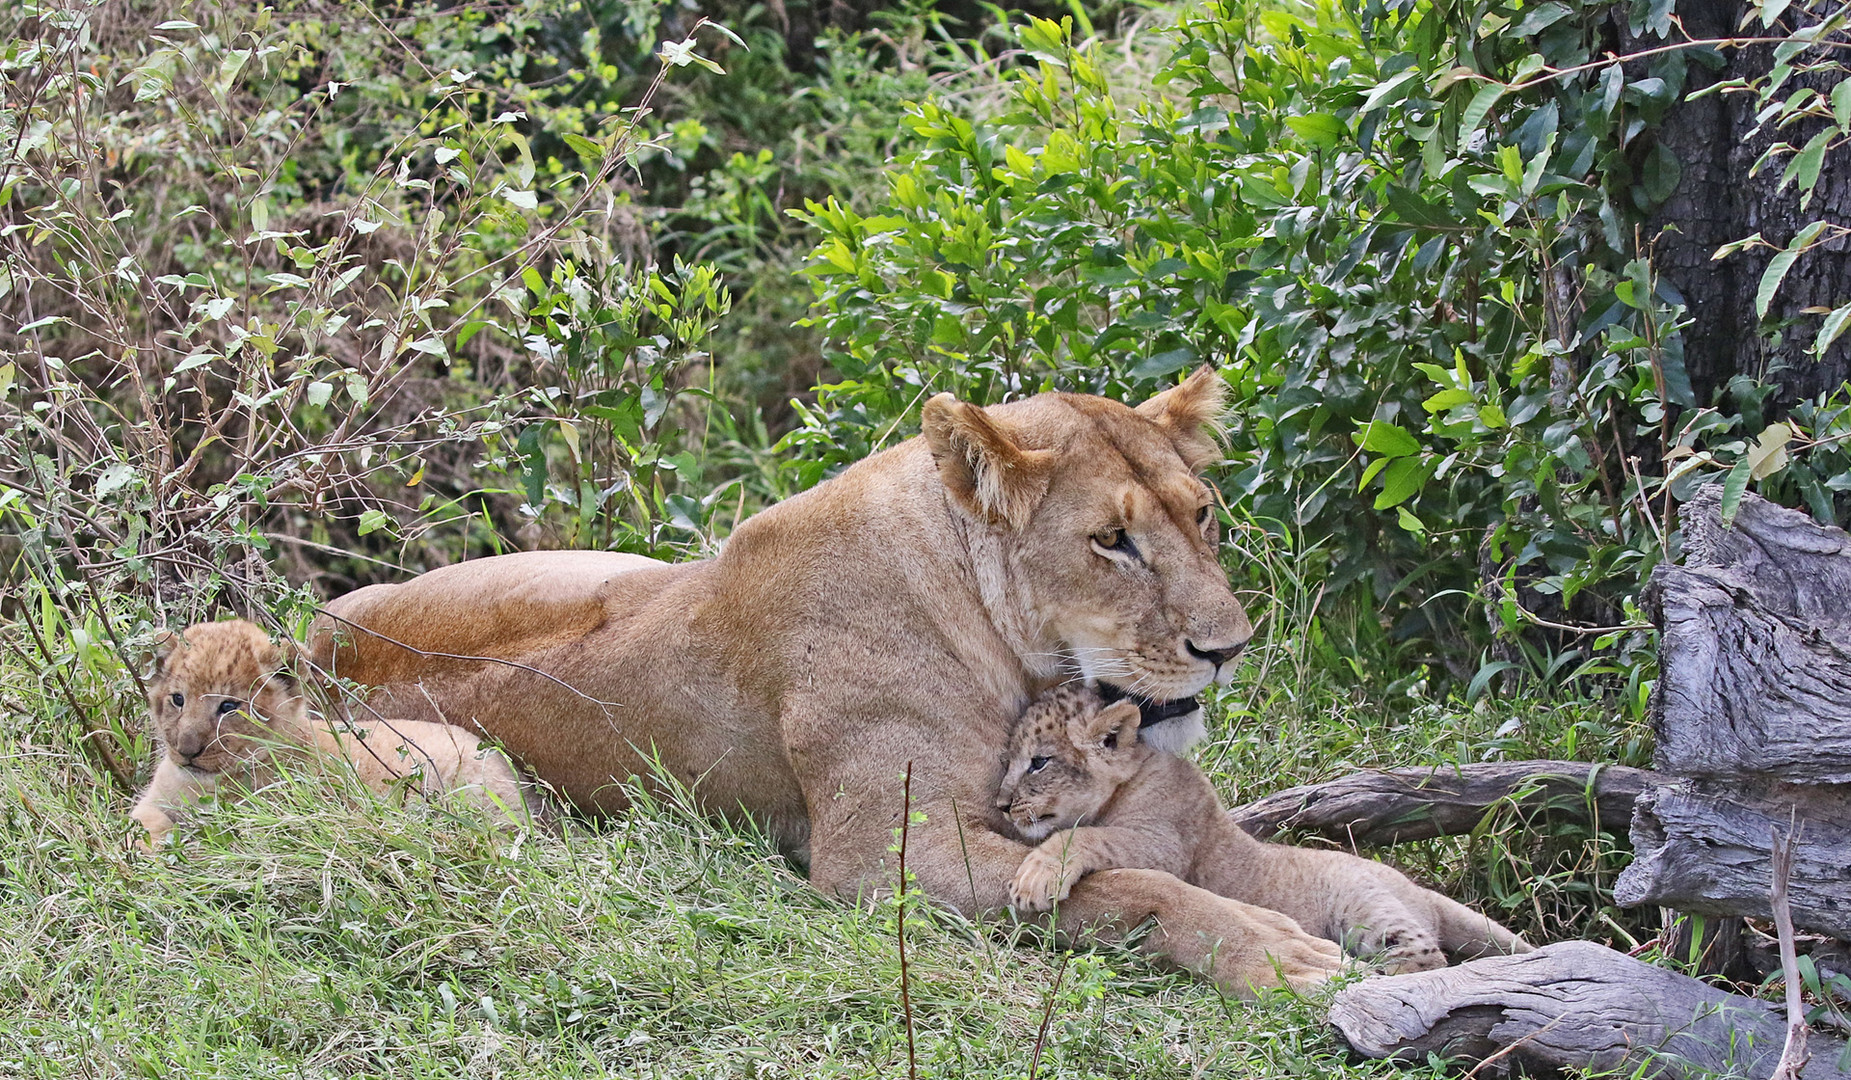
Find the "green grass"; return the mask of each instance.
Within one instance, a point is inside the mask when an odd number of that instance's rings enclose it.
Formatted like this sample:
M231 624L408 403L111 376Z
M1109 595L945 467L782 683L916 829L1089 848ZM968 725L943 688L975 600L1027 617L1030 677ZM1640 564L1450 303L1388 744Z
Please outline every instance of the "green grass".
M156 856L131 852L127 797L79 749L69 711L35 673L8 661L0 740L0 1076L905 1076L908 1062L892 906L860 909L821 898L766 841L658 802L562 837L510 835L437 806L387 806L339 777L298 777L242 804L206 808L198 825ZM1115 950L1068 952L1021 928L979 926L930 910L909 917L909 959L919 1076L1027 1077L1043 1015L1051 1017L1038 1076L1386 1076L1386 1066L1351 1064L1324 1024L1322 1000L1225 1001L1209 987ZM1222 696L1213 740L1199 754L1226 791L1248 796L1361 767L1547 755L1625 745L1628 731L1595 702L1529 705L1365 698L1299 655L1318 634L1295 632L1254 650L1243 682ZM1600 871L1617 865L1609 840L1531 831L1499 818L1476 837L1397 849L1403 868L1489 907L1532 934L1602 937ZM108 665L80 669L80 691L104 692Z

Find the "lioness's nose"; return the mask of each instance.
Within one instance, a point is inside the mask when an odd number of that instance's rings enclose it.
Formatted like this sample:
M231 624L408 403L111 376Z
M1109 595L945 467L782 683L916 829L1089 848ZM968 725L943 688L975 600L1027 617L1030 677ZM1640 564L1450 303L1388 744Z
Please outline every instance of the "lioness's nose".
M1190 655L1210 662L1217 667L1224 665L1239 654L1244 648L1246 643L1245 639L1219 647L1202 647L1192 640L1185 639L1185 646Z

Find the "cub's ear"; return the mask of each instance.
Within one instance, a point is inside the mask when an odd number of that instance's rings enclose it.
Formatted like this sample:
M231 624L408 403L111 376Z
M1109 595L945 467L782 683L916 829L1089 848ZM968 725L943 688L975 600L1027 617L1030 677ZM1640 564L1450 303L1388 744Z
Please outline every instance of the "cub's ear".
M1054 451L1026 449L1018 445L1007 428L984 409L942 393L927 401L922 412L923 431L944 485L961 506L982 519L1017 530L1023 529L1046 491L1055 456Z
M1096 747L1113 750L1136 740L1140 719L1140 710L1136 704L1128 700L1121 700L1105 707L1094 713L1075 718L1072 722L1074 729L1069 732L1075 745L1083 747Z
M271 655L266 659L266 666L283 685L286 690L293 693L299 689L302 672L308 669L308 658L302 645L291 637L285 636L282 641L273 643Z
M1168 434L1186 465L1192 470L1199 471L1218 456L1221 419L1225 409L1226 384L1211 365L1203 365L1178 385L1158 394L1136 407L1136 412L1153 421Z
M156 633L153 642L152 662L156 672L164 667L177 648L183 643L182 634L170 629L162 629Z

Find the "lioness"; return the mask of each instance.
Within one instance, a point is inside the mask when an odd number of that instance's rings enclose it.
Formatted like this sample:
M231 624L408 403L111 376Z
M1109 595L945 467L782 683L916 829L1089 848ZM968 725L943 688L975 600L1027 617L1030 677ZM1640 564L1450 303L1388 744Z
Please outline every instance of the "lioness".
M1012 735L997 803L1021 835L1038 846L1025 857L1011 884L1011 901L1019 910L1044 911L1063 899L1083 876L1104 869L1132 867L1161 870L1222 895L1240 897L1290 916L1313 935L1340 941L1361 955L1379 957L1391 973L1443 967L1447 953L1477 955L1487 943L1504 953L1530 951L1527 944L1497 924L1457 902L1420 887L1389 866L1340 852L1260 843L1231 821L1208 779L1189 761L1139 742L1139 708L1126 701L1107 703L1097 689L1068 683L1045 694L1024 713Z
M927 895L971 913L1000 910L1025 852L993 805L1011 722L1041 690L1076 674L1137 692L1159 716L1177 712L1210 682L1226 678L1252 631L1220 568L1213 492L1196 474L1218 455L1209 430L1220 414L1223 384L1208 367L1134 409L1099 397L1054 392L984 409L941 393L923 407L923 433L741 523L717 557L673 566L609 552L531 552L464 562L397 584L370 586L332 601L314 642L316 661L343 676L381 687L373 701L392 713L478 725L586 812L614 811L625 804L619 783L663 767L716 813L754 816L789 850L807 850L815 886L846 897L895 885L889 845L903 812L902 775L911 769L912 805L926 820L910 832L908 863ZM1240 994L1282 982L1313 985L1340 969L1341 950L1277 913L1199 888L1161 871L1121 869L1087 875L1060 908L1058 926L1120 934L1155 919L1141 946Z
M253 622L234 620L193 625L179 633L165 632L156 644L156 673L148 684L152 720L164 751L152 779L130 813L147 831L146 843L157 846L174 827L174 817L229 777L252 789L275 780L277 754L306 757L311 752L350 762L361 781L381 793L410 780L429 798L448 792L461 794L512 820L529 820L538 806L537 795L520 782L509 761L475 734L450 725L416 721L378 721L341 732L312 715L285 653Z

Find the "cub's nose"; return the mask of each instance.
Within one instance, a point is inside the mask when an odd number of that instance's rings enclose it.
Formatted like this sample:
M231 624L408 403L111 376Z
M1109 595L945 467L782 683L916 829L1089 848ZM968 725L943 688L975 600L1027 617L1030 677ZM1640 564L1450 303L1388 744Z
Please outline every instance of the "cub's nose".
M1185 647L1188 653L1195 658L1207 661L1219 668L1237 656L1243 651L1247 641L1243 640L1223 647L1202 647L1192 640L1185 639Z
M170 746L170 750L175 758L182 764L188 764L202 752L205 746L206 740L202 734L189 733L178 737Z

